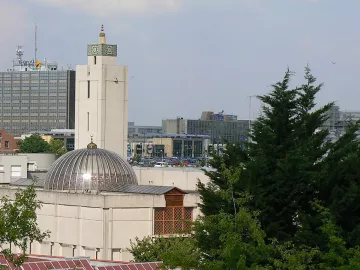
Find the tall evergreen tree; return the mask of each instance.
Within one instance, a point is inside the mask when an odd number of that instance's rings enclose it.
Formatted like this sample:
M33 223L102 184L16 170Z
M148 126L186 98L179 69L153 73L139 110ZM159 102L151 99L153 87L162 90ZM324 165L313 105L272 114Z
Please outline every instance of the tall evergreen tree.
M221 210L226 212L233 213L234 209L233 202L228 200L223 191L235 190L239 190L243 189L242 182L240 181L233 181L229 179L229 175L233 178L232 173L233 175L240 165L247 161L247 154L244 150L243 146L239 144L235 145L227 145L226 150L223 155L218 155L214 154L212 160L210 160L210 165L216 170L211 170L203 169L204 173L211 179L210 185L205 185L199 181L198 186L198 190L199 188L202 203L200 204L201 210L204 215L211 215L219 213Z
M360 162L359 153L360 145L356 137L357 125L350 127L342 138L336 142L327 141L328 131L321 127L327 119L326 113L334 104L330 103L318 109L315 102L316 94L322 89L322 84L316 85L316 78L311 74L310 67L305 67L305 84L295 88L290 88L290 79L293 74L288 70L282 80L272 86L272 90L269 94L259 97L263 104L263 113L252 126L251 141L246 148L229 146L225 153L224 157L215 157L212 165L216 168L216 172L207 172L212 181L207 187L199 183L199 190L202 200L201 209L205 215L215 215L221 211L234 215L234 197L245 192L253 196L251 203L247 205L250 209L260 212L258 218L268 238L276 237L280 241L293 241L312 246L320 246L325 242L319 233L320 218L312 206L313 201L320 199L336 218L336 223L340 225L340 231L344 233L347 245L353 246L360 243L360 228L359 224L360 212L360 188L358 182L360 172L356 166ZM238 172L235 180L228 175ZM226 174L225 169L232 173Z
M315 85L315 79L311 74L308 66L305 70L305 77L306 83L294 89L289 88L290 79L292 74L288 69L282 81L272 86L273 90L270 94L259 97L263 104L263 115L254 123L252 133L252 142L249 147L250 161L247 165L247 174L241 181L247 181L248 190L254 197L255 208L261 210L260 219L268 237L275 237L281 241L292 240L299 228L300 217L309 213L311 209L311 203L316 196L316 189L315 184L319 177L319 162L328 150L329 144L324 143L325 139L328 134L327 130L321 130L321 126L326 120L325 114L333 104L329 104L315 111L315 96L323 85Z

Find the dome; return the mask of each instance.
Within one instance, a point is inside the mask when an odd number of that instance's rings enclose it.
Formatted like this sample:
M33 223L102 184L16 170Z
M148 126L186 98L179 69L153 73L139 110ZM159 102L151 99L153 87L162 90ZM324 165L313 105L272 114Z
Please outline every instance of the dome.
M121 185L130 184L137 185L137 179L134 171L128 162L115 152L102 149L98 149L95 143L91 142L85 149L80 149L69 152L60 157L51 167L48 172L45 181L45 189L50 190L96 191L107 190L113 184Z

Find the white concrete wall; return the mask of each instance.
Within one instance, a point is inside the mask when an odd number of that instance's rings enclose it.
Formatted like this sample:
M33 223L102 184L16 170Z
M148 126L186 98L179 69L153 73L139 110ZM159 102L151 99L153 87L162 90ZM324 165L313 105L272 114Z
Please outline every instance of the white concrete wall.
M175 186L183 190L187 190L192 191L197 189L196 186L199 179L202 183L206 184L209 182L209 178L200 169L188 168L164 168L146 167L136 168L135 166L134 170L136 174L138 181L139 185L147 185L170 186Z
M141 238L146 236L153 235L153 217L154 207L165 207L165 201L164 196L131 194L111 194L95 195L55 192L51 192L38 190L38 199L43 202L43 206L38 212L38 223L42 231L50 229L51 233L50 238L42 243L34 243L31 248L31 253L36 254L59 256L88 256L99 259L112 259L128 261L132 259L131 255L127 250L130 245L130 240L134 240L137 237ZM193 217L198 216L199 212L197 207L199 202L199 196L195 194L186 194L184 201L184 206L189 207L194 207ZM6 195L13 196L16 189L12 188L0 188L0 197Z
M23 178L27 178L27 165L30 163L35 164L36 170L44 170L44 171L48 170L55 160L56 158L54 154L48 153L22 153L24 154L6 155L0 155L0 166L3 166L3 171L0 171L0 183L10 183L18 179ZM11 177L11 166L21 166L21 172L20 176L15 177Z
M36 164L36 170L42 170L46 171L49 169L56 159L56 155L51 153L27 153L27 163L31 163Z
M93 136L93 141L101 148L116 152L125 158L127 157L128 112L128 68L125 66L116 66L116 57L104 56L97 56L97 64L93 63L92 56L88 60L88 65L78 65L76 68L76 87L75 110L75 149L85 148L90 141L90 137ZM88 81L90 81L90 96L88 99Z
M3 170L0 173L0 183L10 183L18 179L27 177L27 155L25 154L19 154L15 155L0 155L0 166L3 166ZM14 177L11 176L11 167L14 166L21 166L21 171L20 176Z

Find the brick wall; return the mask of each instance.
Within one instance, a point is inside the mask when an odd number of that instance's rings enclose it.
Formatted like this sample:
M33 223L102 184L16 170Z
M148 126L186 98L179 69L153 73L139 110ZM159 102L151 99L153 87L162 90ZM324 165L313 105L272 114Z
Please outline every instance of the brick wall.
M19 149L17 143L21 139L15 139L13 135L7 134L8 133L4 130L0 130L0 152L13 152Z

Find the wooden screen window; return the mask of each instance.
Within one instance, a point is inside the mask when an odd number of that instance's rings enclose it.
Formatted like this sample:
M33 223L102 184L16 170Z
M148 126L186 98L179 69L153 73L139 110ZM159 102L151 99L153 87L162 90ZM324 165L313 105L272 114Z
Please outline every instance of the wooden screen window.
M163 235L183 233L187 233L191 228L191 224L193 216L193 207L166 207L164 208L155 208L154 223L154 235Z

